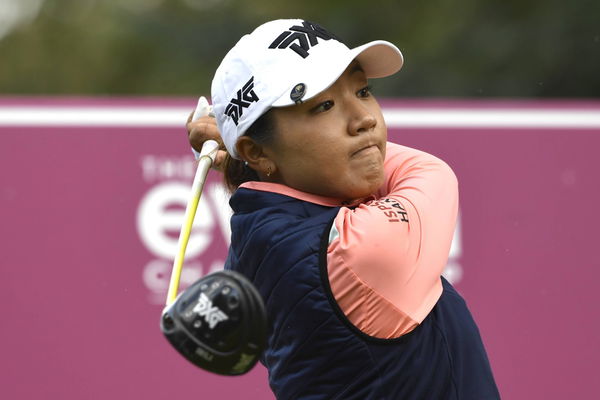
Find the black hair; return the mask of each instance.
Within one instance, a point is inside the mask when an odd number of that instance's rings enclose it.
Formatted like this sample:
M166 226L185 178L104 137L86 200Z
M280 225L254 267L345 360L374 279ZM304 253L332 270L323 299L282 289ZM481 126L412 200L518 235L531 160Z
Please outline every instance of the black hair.
M250 181L256 181L260 180L257 172L248 166L243 160L239 160L231 157L228 152L223 162L224 162L224 181L227 188L230 192L234 192L242 183ZM267 144L272 142L275 134L275 126L273 118L271 114L272 109L270 109L261 115L247 130L244 135L249 137L259 144Z

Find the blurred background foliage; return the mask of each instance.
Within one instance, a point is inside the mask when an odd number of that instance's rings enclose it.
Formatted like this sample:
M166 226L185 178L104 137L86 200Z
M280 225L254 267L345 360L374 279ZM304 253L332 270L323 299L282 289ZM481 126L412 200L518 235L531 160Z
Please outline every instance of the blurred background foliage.
M0 0L0 95L129 95L192 96L209 93L212 76L220 60L240 36L269 19L300 17L318 22L345 40L350 47L375 39L386 39L399 45L407 61L401 74L375 83L378 96L413 97L513 97L595 98L600 96L600 0L436 0L422 1L380 0L310 0L287 2L265 0Z

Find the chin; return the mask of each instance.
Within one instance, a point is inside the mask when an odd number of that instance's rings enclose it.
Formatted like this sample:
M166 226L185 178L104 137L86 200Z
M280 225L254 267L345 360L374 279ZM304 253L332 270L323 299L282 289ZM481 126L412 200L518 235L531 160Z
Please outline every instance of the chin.
M375 193L385 182L385 174L382 166L381 168L378 168L376 172L370 176L366 177L365 189L369 191L368 195Z
M382 173L380 176L372 177L370 179L366 179L363 183L353 188L352 192L348 198L353 199L359 199L368 197L376 193L384 183L384 177Z
M347 172L342 179L337 178L338 183L332 191L333 197L348 200L355 200L365 198L377 193L385 181L385 174L382 164L372 164L367 167L363 167L360 169L355 169Z

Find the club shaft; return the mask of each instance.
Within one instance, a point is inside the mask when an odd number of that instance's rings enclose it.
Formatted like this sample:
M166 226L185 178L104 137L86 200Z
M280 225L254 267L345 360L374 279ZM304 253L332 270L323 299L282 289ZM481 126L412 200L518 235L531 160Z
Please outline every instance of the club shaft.
M178 248L176 256L174 260L167 297L167 305L169 305L176 299L178 291L185 253L190 236L195 216L207 175L212 164L211 156L205 155L200 158L192 186L192 191L185 210L184 222L181 229L178 242Z

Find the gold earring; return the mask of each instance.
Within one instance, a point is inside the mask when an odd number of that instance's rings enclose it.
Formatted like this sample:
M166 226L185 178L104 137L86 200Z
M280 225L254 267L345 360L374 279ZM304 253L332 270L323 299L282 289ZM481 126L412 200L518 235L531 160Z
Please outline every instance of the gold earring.
M267 172L267 177L271 177L270 176L272 172L271 168L269 165Z

